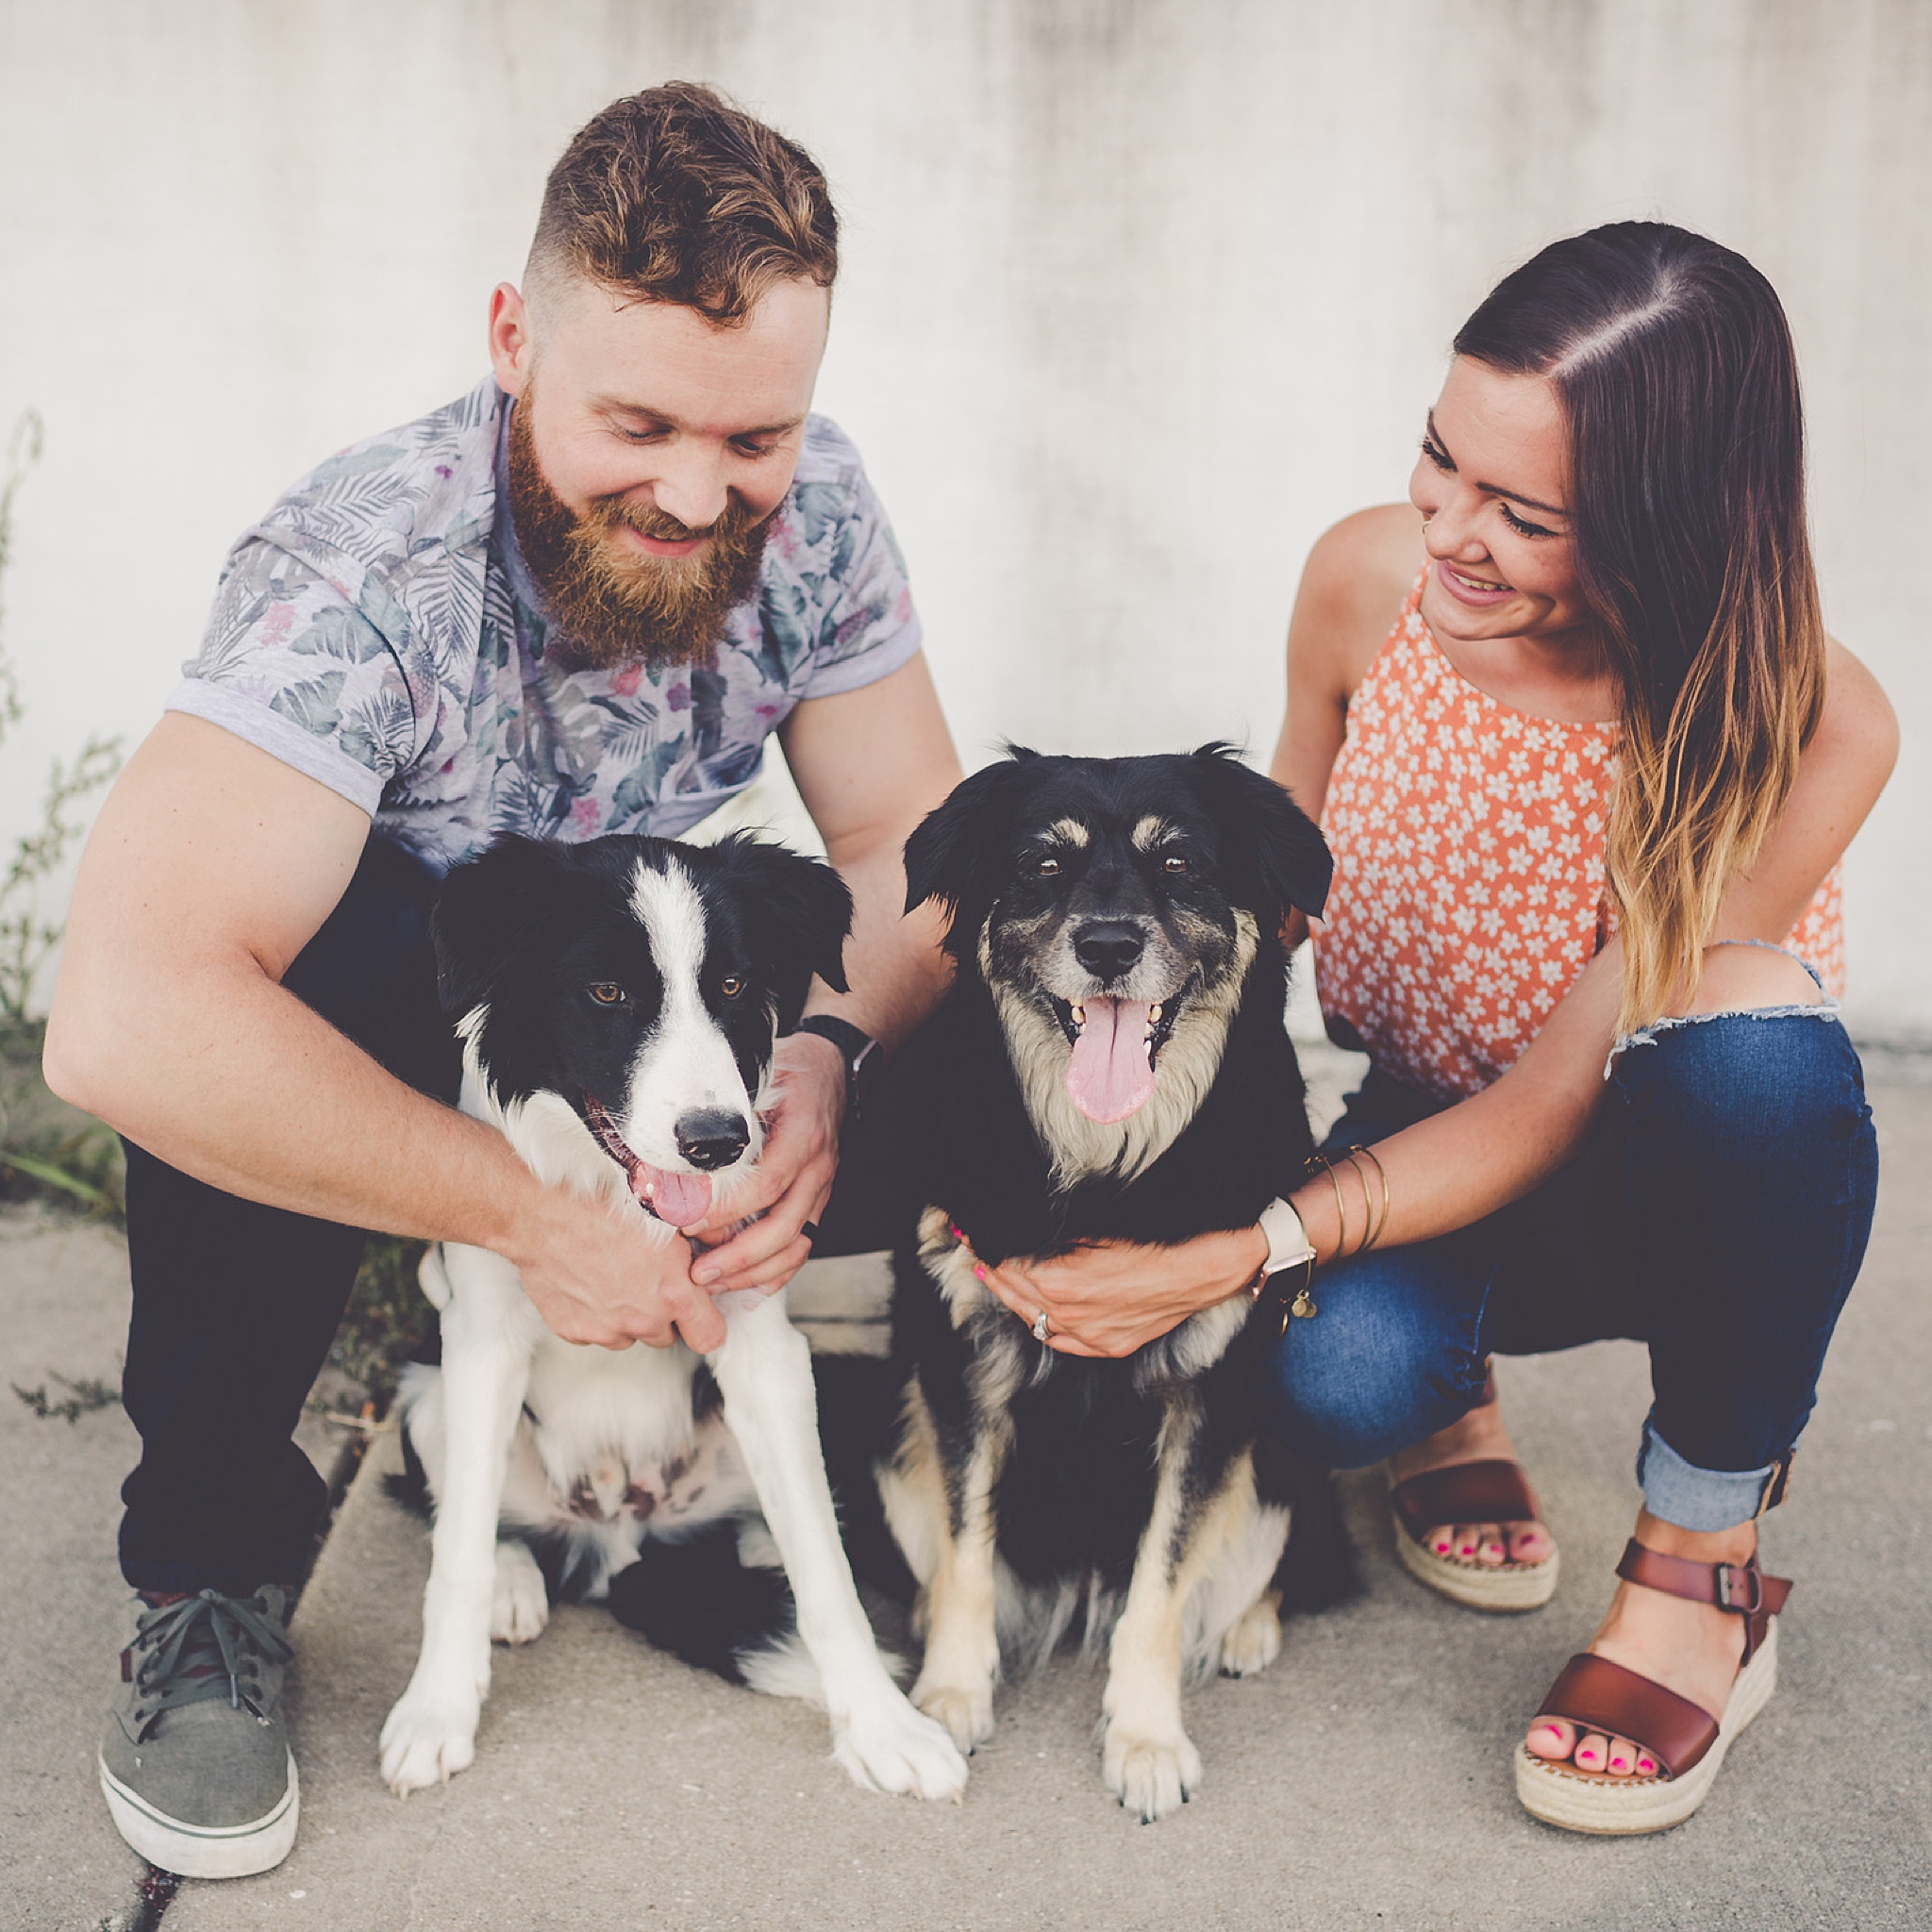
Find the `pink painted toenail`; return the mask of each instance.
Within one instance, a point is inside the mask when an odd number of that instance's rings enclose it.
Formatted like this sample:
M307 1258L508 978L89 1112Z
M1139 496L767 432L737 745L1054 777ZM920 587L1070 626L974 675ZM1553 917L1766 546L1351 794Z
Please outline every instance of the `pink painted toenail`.
M1655 1760L1649 1757L1645 1757L1639 1760L1637 1769L1641 1774L1647 1775L1653 1774L1657 1768Z
M1461 1546L1459 1554L1466 1556L1474 1554L1475 1548L1474 1544L1465 1544Z
M1626 1772L1629 1767L1628 1760L1621 1757L1612 1759L1610 1769L1619 1772Z
M1436 1542L1435 1549L1436 1554L1449 1554L1452 1546L1448 1540Z

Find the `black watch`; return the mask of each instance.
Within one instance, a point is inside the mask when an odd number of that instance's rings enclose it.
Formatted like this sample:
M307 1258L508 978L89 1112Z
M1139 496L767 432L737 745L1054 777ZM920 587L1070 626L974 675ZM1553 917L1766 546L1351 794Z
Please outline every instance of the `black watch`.
M832 1043L844 1063L846 1075L847 1120L858 1120L884 1068L884 1058L877 1041L855 1024L833 1015L811 1015L801 1020L793 1032L816 1034Z

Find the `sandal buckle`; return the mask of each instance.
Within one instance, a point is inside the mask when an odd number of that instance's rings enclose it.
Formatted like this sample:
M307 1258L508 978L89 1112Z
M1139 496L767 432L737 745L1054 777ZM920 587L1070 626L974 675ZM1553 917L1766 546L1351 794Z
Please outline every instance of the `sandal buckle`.
M1764 1598L1763 1576L1757 1565L1754 1562L1747 1565L1718 1564L1712 1565L1716 1603L1719 1607L1754 1617L1762 1609ZM1748 1598L1741 1593L1739 1579L1743 1579L1748 1586Z

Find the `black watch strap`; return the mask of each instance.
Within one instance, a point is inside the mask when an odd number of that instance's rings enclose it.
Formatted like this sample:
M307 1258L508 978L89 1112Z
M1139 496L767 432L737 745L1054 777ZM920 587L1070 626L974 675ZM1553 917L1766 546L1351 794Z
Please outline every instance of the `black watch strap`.
M841 1056L846 1071L848 1118L857 1119L873 1084L883 1068L883 1057L877 1041L857 1025L834 1015L811 1015L801 1020L793 1030L799 1033L813 1033L830 1041Z

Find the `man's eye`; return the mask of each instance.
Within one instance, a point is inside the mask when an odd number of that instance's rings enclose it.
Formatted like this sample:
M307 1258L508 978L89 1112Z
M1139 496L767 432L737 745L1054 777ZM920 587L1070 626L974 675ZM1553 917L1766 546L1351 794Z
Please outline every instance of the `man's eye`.
M1190 861L1184 857L1177 855L1168 855L1163 860L1163 869L1166 874L1173 875L1185 874L1191 871Z
M719 991L722 996L727 999L736 999L744 990L746 982L741 976L728 975L719 981Z
M602 982L591 985L588 990L592 1000L603 1006L616 1006L626 1002L628 996L621 985L609 982Z

